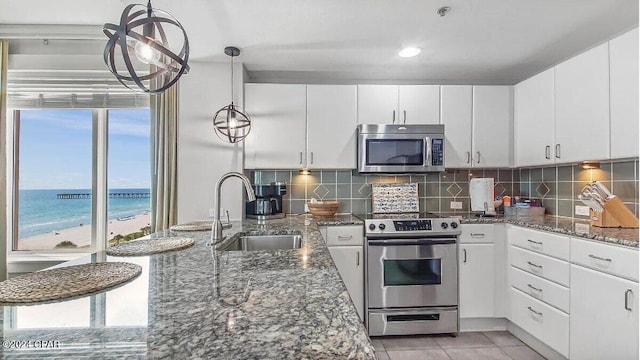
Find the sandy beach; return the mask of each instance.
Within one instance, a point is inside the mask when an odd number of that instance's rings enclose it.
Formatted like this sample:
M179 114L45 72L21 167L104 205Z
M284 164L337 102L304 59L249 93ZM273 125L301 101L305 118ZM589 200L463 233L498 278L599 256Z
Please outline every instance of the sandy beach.
M19 239L19 250L41 250L54 249L56 245L64 241L71 241L79 247L86 247L90 246L91 227L89 223L84 225L66 229L58 230L55 232L37 235L30 237ZM124 220L110 220L107 229L107 239L111 239L115 235L119 234L124 235L140 231L140 229L150 224L150 213L133 216Z

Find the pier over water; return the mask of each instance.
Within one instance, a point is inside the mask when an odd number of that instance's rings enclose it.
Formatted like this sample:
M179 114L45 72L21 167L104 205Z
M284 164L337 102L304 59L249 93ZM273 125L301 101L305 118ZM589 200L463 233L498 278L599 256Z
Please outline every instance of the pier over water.
M129 198L150 198L150 193L146 192L147 193L141 192L117 192L113 193L108 193L109 198L122 198L120 199ZM57 193L57 199L90 199L92 195L91 193Z

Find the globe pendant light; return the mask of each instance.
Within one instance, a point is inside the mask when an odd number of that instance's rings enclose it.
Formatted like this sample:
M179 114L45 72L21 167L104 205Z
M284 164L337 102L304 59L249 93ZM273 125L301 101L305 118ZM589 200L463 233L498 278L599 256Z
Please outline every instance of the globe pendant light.
M186 32L180 23L171 15L161 10L153 9L149 0L146 6L141 4L133 4L126 6L122 14L119 25L106 23L102 30L109 39L106 44L103 56L107 67L120 83L133 90L141 90L147 93L162 93L176 83L181 76L188 72L189 44ZM134 59L151 66L148 74L139 75L135 70ZM182 38L181 47L175 48L170 46L168 39ZM135 59L131 55L131 51L134 55Z
M250 133L251 127L251 121L249 117L241 108L234 104L233 99L233 87L234 83L233 70L233 57L240 55L240 50L235 47L226 47L224 50L225 54L231 57L231 104L223 107L214 114L213 118L213 122L216 134L221 139L230 143L236 143L242 141Z

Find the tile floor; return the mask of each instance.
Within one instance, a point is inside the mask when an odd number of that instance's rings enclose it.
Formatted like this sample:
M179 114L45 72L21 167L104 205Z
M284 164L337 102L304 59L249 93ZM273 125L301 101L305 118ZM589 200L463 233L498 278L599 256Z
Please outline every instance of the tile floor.
M460 333L458 337L444 336L422 336L372 337L372 342L379 360L542 360L546 359L530 348L508 332L504 331L493 331L489 332L470 332Z

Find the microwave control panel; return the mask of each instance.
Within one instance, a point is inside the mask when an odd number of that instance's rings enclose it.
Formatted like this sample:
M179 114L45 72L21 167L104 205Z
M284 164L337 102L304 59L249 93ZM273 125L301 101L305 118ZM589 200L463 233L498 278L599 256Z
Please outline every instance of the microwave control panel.
M436 139L432 139L432 166L443 166L444 164L444 139L442 138L438 138Z

